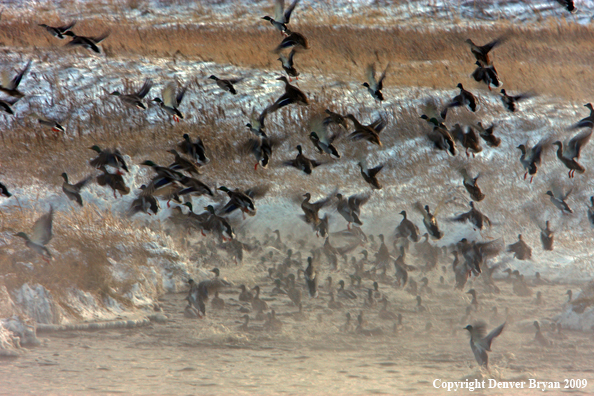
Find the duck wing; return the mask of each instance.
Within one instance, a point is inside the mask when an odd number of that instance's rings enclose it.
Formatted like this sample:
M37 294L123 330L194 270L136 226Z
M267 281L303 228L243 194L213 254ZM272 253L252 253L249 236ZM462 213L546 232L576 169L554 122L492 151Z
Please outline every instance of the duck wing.
M563 156L569 159L579 158L582 147L587 144L590 139L592 135L593 129L591 129L582 132L573 137L568 143L565 147L563 154Z
M144 83L142 87L140 89L135 95L139 97L141 99L145 97L149 92L153 85L152 81L148 78L146 78Z

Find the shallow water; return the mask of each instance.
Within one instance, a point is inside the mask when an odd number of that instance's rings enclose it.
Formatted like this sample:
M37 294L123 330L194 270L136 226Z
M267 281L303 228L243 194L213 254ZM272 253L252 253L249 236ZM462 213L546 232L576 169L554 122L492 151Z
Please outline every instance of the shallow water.
M434 286L433 295L424 295L423 302L429 312L415 313L415 297L385 284L380 286L391 302L389 309L403 314L403 326L393 333L393 322L378 319L379 307L367 308L362 305L366 289L354 290L360 296L353 302L342 300L344 309L333 311L327 308L328 296L325 290L317 300L305 298L304 311L310 318L299 322L289 315L297 311L286 296L269 297L270 286L263 287L263 295L284 324L281 331L272 333L255 329L246 333L237 329L241 323L236 289L228 289L222 296L228 305L221 311L208 310L205 320L184 318L185 294L167 294L161 301L163 313L171 318L167 324L154 323L144 328L41 334L45 345L28 351L21 358L0 361L0 394L213 394L423 394L448 392L433 386L434 380L463 381L467 378L527 381L531 378L541 381L560 381L562 387L564 379L588 379L587 393L591 393L594 385L594 371L591 366L593 351L592 334L564 331L565 339L553 338L545 321L558 313L566 298L567 284L533 288L544 292L546 305L539 307L533 303L534 297L521 298L513 295L510 285L503 281L497 282L502 291L499 295L481 294L480 279L473 286L479 290L480 311L472 316L487 319L490 329L506 320L492 318L491 308L496 305L500 312L511 307L506 329L493 343L490 355L491 374L478 370L464 328L473 318L461 320L469 301L468 294ZM364 311L367 329L381 327L385 335L370 337L341 331L346 311L356 318L360 310ZM544 347L534 344L534 319L540 320L546 337L554 343L551 347ZM505 389L488 389L477 393L511 393ZM250 326L261 327L263 322L251 321ZM532 394L535 389L524 389L525 394ZM429 321L433 327L425 330Z

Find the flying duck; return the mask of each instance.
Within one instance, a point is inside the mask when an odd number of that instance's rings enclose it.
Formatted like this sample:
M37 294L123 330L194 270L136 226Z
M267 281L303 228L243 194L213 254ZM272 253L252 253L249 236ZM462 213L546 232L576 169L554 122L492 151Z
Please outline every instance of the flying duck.
M488 89L501 87L502 83L494 66L495 65L484 65L479 61L476 62L477 67L471 76L478 82L483 82L487 85Z
M476 209L473 200L469 203L471 210L467 212L457 216L452 219L452 221L460 222L464 222L468 221L475 227L482 231L485 225L491 227L491 222L489 218L477 209Z
M469 157L469 150L475 158L475 154L481 152L482 148L480 144L479 138L474 130L468 125L466 133L459 124L455 124L452 134L454 135L455 139L459 141L466 150L467 157Z
M298 154L295 159L291 160L287 160L282 163L286 166L292 166L300 170L309 175L315 167L322 165L322 163L308 158L303 155L301 144L296 147Z
M437 221L434 215L430 211L428 204L423 207L418 201L415 205L415 207L423 216L423 222L430 236L434 239L438 240L442 238L444 234L439 228Z
M216 75L211 75L210 74L209 79L213 79L222 90L229 92L234 95L238 94L237 93L237 92L233 85L242 80L240 79L221 79L215 76Z
M173 154L175 158L173 163L169 165L170 169L178 171L183 171L187 172L191 174L200 175L201 173L200 168L202 165L195 162L182 157L175 149L171 149L166 151Z
M522 144L517 147L521 152L520 162L526 171L524 177L524 181L529 173L531 176L530 183L532 183L533 177L537 174L538 168L541 164L542 160L542 153L544 145L544 141L541 141L531 148L528 148L527 145Z
M381 164L373 168L367 168L366 162L362 160L358 164L360 168L361 174L363 178L372 188L377 189L381 189L382 185L377 178L378 173L383 169L384 165Z
M376 144L381 147L380 134L385 127L386 123L381 117L371 124L367 125L362 125L352 114L348 114L346 117L351 120L354 124L355 129L349 136L350 139L355 140L366 140L371 143Z
M78 203L82 208L83 204L82 198L80 194L81 189L91 180L91 177L86 178L73 185L69 183L68 179L68 175L65 173L60 174L64 180L62 187L63 191L69 199Z
M38 123L43 126L50 128L53 132L59 133L63 133L67 130L59 123L55 120L44 117L39 115L34 112L33 112L29 115L37 119Z
M354 223L358 225L362 225L363 224L359 218L361 206L365 204L370 199L371 195L369 194L358 194L348 197L348 199L341 194L336 194L337 200L338 198L337 209L338 211L343 217L348 222L347 227L350 231L350 224Z
M60 39L64 39L64 33L65 33L73 28L77 22L75 19L74 21L69 24L68 24L61 26L55 27L49 26L45 24L39 24L37 25L42 27L52 35Z
M481 190L477 183L477 181L480 176L480 174L473 178L469 174L466 168L463 168L459 170L463 178L463 184L470 196L474 201L480 202L485 198L485 194Z
M328 128L328 124L320 117L314 117L310 122L309 126L311 131L309 137L317 151L322 154L327 153L336 158L340 158L340 154L332 143L341 135L339 134L334 134L329 136Z
M455 143L448 129L443 122L438 121L438 119L434 117L428 118L430 117L424 114L420 118L425 120L432 126L433 130L426 135L434 144L435 148L449 152L450 155L455 156L457 152Z
M184 134L182 142L178 143L178 147L182 153L187 155L195 161L203 163L208 163L210 160L206 157L205 152L205 147L203 142L199 136L194 143L192 142L188 134Z
M521 234L518 235L518 240L516 243L508 245L507 252L511 252L514 253L514 257L520 260L527 260L531 258L531 254L532 250L526 243L522 238Z
M150 190L144 184L140 186L140 191L137 196L136 200L133 200L127 213L128 217L132 217L137 213L145 213L151 216L151 212L156 215L159 209L159 204L156 198L152 194ZM186 217L184 214L184 220ZM181 213L181 210L178 211Z
M130 94L121 94L118 90L114 91L110 94L119 98L123 104L129 107L137 108L142 110L146 110L146 106L142 103L142 99L148 94L153 85L152 81L147 78L142 86L138 92Z
M388 62L385 69L378 79L376 81L375 63L367 65L366 72L366 78L369 82L364 82L362 85L366 87L373 98L379 101L383 101L384 99L383 93L381 91L383 87L383 80L385 79L386 73L390 65Z
M187 85L180 90L176 96L176 83L170 82L163 88L162 93L162 99L157 97L152 100L157 103L167 113L172 116L174 121L178 122L185 117L183 115L178 109L188 87Z
M11 80L8 75L6 71L2 71L1 79L0 84L0 91L8 95L19 99L25 96L24 94L17 89L23 77L28 71L30 69L31 61L30 59L23 69L17 73L15 77Z
M583 128L593 128L594 126L594 109L591 103L588 103L583 106L587 107L590 111L590 116L586 117L581 120L576 124L572 126L572 129Z
M127 195L130 191L129 187L127 187L123 178L121 174L119 173L112 174L107 171L104 165L98 167L104 173L96 177L97 183L101 186L108 186L112 188L114 196L114 198L117 198L116 191L120 191L121 195Z
M573 211L568 205L566 202L567 197L571 194L571 193L573 189L572 187L565 195L560 194L557 196L551 191L550 190L545 193L550 196L550 199L553 204L565 214L569 214L573 213Z
M268 107L267 112L271 113L281 108L291 104L296 104L304 106L310 105L306 96L301 90L294 86L290 84L285 76L282 76L276 79L285 82L285 93L278 98L273 104Z
M495 124L492 124L489 128L484 128L480 121L475 128L479 131L479 136L486 142L488 146L493 147L497 147L501 144L501 139L495 136L494 133Z
M97 45L107 38L111 31L107 31L101 35L97 37L87 37L79 36L75 35L72 31L68 30L62 34L72 37L71 41L66 44L67 47L72 47L79 46L93 51L97 53L101 53L100 49Z
M441 113L441 117L445 120L447 114L448 108L466 106L473 112L476 112L477 108L478 101L475 95L468 91L464 89L462 84L458 82L457 86L460 90L460 94L454 97L446 106Z
M282 40L280 44L272 51L278 54L284 49L293 47L299 50L305 49L309 49L308 42L306 37L300 33L296 32L290 32L290 34Z
M222 208L221 212L229 214L233 212L234 210L239 209L250 216L254 216L257 210L254 204L254 199L260 198L264 196L268 190L268 186L261 185L244 191L238 190L240 189L230 190L224 186L220 186L218 190L224 191L229 196L229 202Z
M579 159L582 147L589 142L593 129L590 129L582 132L573 137L564 147L561 141L554 142L553 145L558 146L557 153L557 157L569 170L568 174L570 178L573 178L576 171L579 173L585 173L585 168L576 160Z
M254 107L250 116L250 122L246 124L250 131L254 133L256 136L267 137L264 131L265 127L264 122L265 122L265 118L269 110L268 106L258 115Z
M294 66L294 61L293 61L295 53L296 53L295 49L292 49L289 54L290 55L286 56L283 54L279 54L279 58L277 60L281 61L281 63L282 67L289 77L289 81L291 81L290 77L294 77L298 80L299 73Z
M256 163L253 170L257 170L258 165L261 165L262 168L267 168L272 155L272 149L280 143L278 139L274 139L269 137L264 137L260 138L253 138L248 140L245 146L246 150L252 153L256 159Z
M465 42L470 45L471 52L475 56L476 60L480 62L484 65L491 65L491 61L488 54L495 47L503 43L505 39L504 37L500 37L482 46L477 46L471 39L467 39Z
M95 168L99 168L102 166L109 166L129 172L128 168L122 154L116 149L108 149L102 150L98 145L94 145L88 149L90 149L100 154L94 159L90 161L90 165Z
M300 0L294 0L286 10L284 8L284 0L275 0L275 7L274 9L275 13L274 19L269 16L262 17L262 19L267 20L278 30L282 33L288 34L290 32L287 28L286 24L288 24L290 20L291 15L294 9Z
M49 262L52 258L51 253L45 245L49 243L53 236L52 232L53 214L53 208L50 204L50 211L39 218L34 223L30 237L22 231L14 235L26 240L25 241L26 246L40 255L41 255L44 260Z
M348 129L348 125L346 120L345 117L326 108L325 113L329 115L323 121L325 125L334 124L341 126L346 130Z
M488 369L488 356L487 352L491 352L491 346L493 339L500 335L504 328L506 323L504 323L493 330L489 334L485 336L486 332L486 323L482 322L464 327L470 333L470 346L477 362L480 366Z
M534 96L534 94L529 92L514 96L511 96L507 94L505 89L501 89L501 99L504 106L509 112L514 112L518 109L516 104L520 101L530 98Z

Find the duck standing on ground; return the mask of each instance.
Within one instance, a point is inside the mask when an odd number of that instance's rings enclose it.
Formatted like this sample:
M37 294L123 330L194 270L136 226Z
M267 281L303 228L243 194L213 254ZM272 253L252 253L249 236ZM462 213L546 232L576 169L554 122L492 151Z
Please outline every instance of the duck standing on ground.
M486 142L488 146L493 147L498 147L501 143L501 139L495 136L494 133L495 124L493 124L487 128L483 127L482 123L479 121L476 127L479 132L479 136Z
M313 264L313 257L307 257L308 265L304 273L304 275L309 294L311 298L317 298L319 294L318 289L318 275L316 270Z
M589 116L582 119L577 123L571 127L571 129L586 128L593 128L594 126L594 108L591 103L588 103L583 106L587 107L590 111L590 115Z
M471 199L478 202L482 201L485 197L485 194L481 190L477 183L480 176L480 174L473 178L470 175L466 168L463 168L459 170L463 178L463 184L465 188L470 195Z
M547 219L546 223L546 227L541 229L540 237L543 249L543 250L548 251L552 251L553 249L554 236L554 232L550 227L550 223Z

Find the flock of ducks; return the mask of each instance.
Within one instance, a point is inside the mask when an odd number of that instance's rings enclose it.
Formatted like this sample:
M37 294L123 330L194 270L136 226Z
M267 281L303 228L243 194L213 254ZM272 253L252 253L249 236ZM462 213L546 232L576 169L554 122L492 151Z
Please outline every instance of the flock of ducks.
M243 243L239 242L232 223L239 221L228 217L237 210L244 217L257 215L256 201L267 193L268 186L256 186L247 190L222 186L215 189L198 179L210 161L204 142L185 134L176 147L168 151L173 157L171 165L161 166L147 159L141 165L152 168L154 176L148 184L142 185L128 212L129 217L139 213L156 214L160 208L159 199L175 203L169 220L183 229L195 229L204 235L210 234L215 238L199 241L199 251L216 257L216 246L226 249L237 261L243 259L243 251L263 251L268 246L275 248L261 263L274 263L268 274L275 286L271 293L285 295L299 310L294 317L304 317L302 298L303 289L312 298L320 298L322 290L330 299L328 305L332 309L343 309L341 300L362 301L367 309L380 305L380 318L393 321L395 329L402 324L402 315L387 310L388 300L379 289L380 283L407 290L416 296L416 312L424 312L420 290L429 291L429 279L424 275L419 286L410 274L420 270L424 274L439 267L438 263L453 254L454 289L463 290L469 277L482 276L486 288L495 293L500 291L491 277L497 266L487 267L487 260L498 255L504 248L502 239L485 242L462 240L450 247L440 248L429 242L445 236L436 216L444 201L432 212L429 206L417 202L413 208L421 215L425 233L401 210L402 220L395 230L392 252L381 233L376 240L363 232L361 210L375 190L383 188L378 176L384 165L368 168L364 161L359 162L362 177L369 185L370 191L348 196L335 192L313 203L309 192L303 194L301 219L311 226L316 235L325 238L324 246L312 249L304 270L301 266L301 255L307 242L299 241L290 248L281 241L280 232L263 241L246 235ZM291 15L300 0L295 0L285 9L283 0L275 0L275 17L263 16L285 37L274 50L286 75L278 78L284 85L285 93L260 112L254 110L246 127L255 135L245 146L256 158L255 168L268 166L278 139L271 135L264 122L268 115L290 105L308 106L310 102L306 94L290 83L300 75L295 66L295 57L310 48L306 37L289 29ZM430 126L427 136L437 149L455 157L461 144L468 156L482 152L481 139L491 148L498 147L502 140L494 135L494 125L486 128L481 124L464 128L457 124L450 128L445 124L449 109L460 107L476 113L479 100L459 82L459 92L440 109L428 104L422 117ZM352 124L352 131L346 138L382 147L381 134L387 124L382 117L365 126L352 114L341 115L328 109L310 122L309 139L315 151L336 160L344 158L334 144ZM569 179L586 171L578 161L581 151L590 139L594 125L594 108L587 103L591 115L574 124L572 129L585 129L565 143L544 139L532 147L520 144L521 162L531 183L541 165L542 153L552 145L558 146L557 157L569 170ZM123 177L129 170L123 154L117 148L103 149L95 145L89 148L97 154L88 164L102 173L71 185L67 173L62 173L64 194L78 205L83 206L81 190L93 180L112 189L114 197L131 193ZM218 296L219 289L233 286L220 276L219 268L214 268L214 278L196 283L190 278L187 315L197 317L205 316L208 300L216 310L225 307L225 301ZM282 328L282 323L261 297L262 290L259 285L251 289L242 284L239 296L244 321L240 330L250 331L250 312L265 321L264 329L274 332ZM489 89L501 87L502 83L490 56L490 51L506 41L504 36L482 46L466 40L478 66L471 76L474 80L485 83ZM470 197L470 210L449 220L470 224L475 230L491 227L491 220L476 207L485 197L477 183L480 175L472 176L467 169L460 169L462 182ZM47 246L52 238L53 207L36 221L30 234L18 233L27 246L48 261L53 258ZM488 352L494 339L502 333L505 322L487 334L485 322L464 327L469 332L471 348L480 367L488 367ZM109 31L97 37L85 37L74 34L75 21L63 26L39 25L58 39L72 38L65 46L83 48L101 54L100 43L109 36ZM189 86L180 87L172 82L165 85L161 96L152 100L177 123L185 118L179 107ZM31 66L30 61L11 80L4 75L0 90L7 98L0 99L0 110L14 115L13 105L25 95L18 87ZM337 289L332 286L332 277L327 278L328 286L320 286L320 271L324 256L335 271L341 259L353 271L350 288L340 279ZM368 65L363 86L368 90L371 100L384 101L383 84L389 70L389 62L377 78L374 64ZM154 86L147 78L139 91L131 93L111 92L128 108L146 110L145 98ZM282 163L309 175L324 162L305 157L304 145L296 146L297 156ZM192 197L204 196L215 197L217 190L227 195L227 203L207 205L202 213L193 213ZM367 329L362 310L354 327L349 312L343 330L370 336L382 334L381 328ZM343 232L330 233L327 214L319 215L322 208L334 208L345 220L348 226ZM520 112L520 102L534 95L530 92L514 96L500 89L502 105L510 112ZM518 261L530 259L532 250L519 234L517 243L506 246ZM509 278L517 295L531 295L527 282L519 272L509 270ZM565 214L574 213L565 200L572 190L564 194L547 191L552 203ZM210 75L219 88L235 96L238 81ZM548 221L540 236L544 250L552 250L554 235ZM424 267L417 267L405 264L411 243ZM40 125L62 132L66 129L55 121L39 117ZM329 238L335 234L350 242L344 246L334 246ZM362 296L356 292L364 280L373 284ZM363 245L369 247L358 252L364 257L358 260L353 253L350 263L347 255ZM478 306L476 290L471 289L471 310ZM10 199L11 194L5 185L0 184L0 195ZM575 10L573 2L558 0L571 12ZM594 196L588 217L594 223ZM439 282L445 286L446 266ZM396 272L391 277L387 272L392 265ZM537 337L541 329L536 321ZM374 260L369 250L376 251Z

